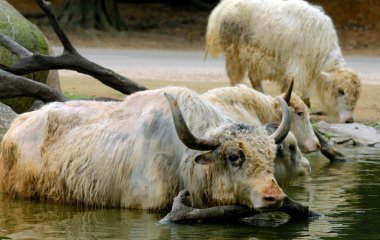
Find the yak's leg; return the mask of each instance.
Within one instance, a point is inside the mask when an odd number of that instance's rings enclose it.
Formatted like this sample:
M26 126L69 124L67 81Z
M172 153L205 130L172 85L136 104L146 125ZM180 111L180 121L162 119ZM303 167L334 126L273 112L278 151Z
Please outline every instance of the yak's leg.
M281 81L281 93L285 93L287 91L288 87L288 82L284 79L285 80Z
M307 106L310 110L311 103L310 105L310 92L309 88L311 87L303 86L299 86L300 83L299 80L295 79L294 82L294 88L297 93L298 93L302 100ZM288 88L289 83L293 78L288 78L290 77L286 78L281 81L281 92L284 93Z
M310 109L311 105L310 102L310 98L303 98L302 101L306 104L309 109Z
M308 86L307 83L305 83L302 81L295 79L295 89L297 93L298 93L302 100L307 106L310 110L311 104L310 100L311 94L311 86Z
M226 68L228 76L230 80L230 83L232 86L242 82L244 77L245 69L239 57L239 51L234 48L229 49L231 50L226 51Z
M250 70L248 72L248 76L253 88L261 92L265 92L263 90L262 83L261 79L257 78L253 72L254 71Z

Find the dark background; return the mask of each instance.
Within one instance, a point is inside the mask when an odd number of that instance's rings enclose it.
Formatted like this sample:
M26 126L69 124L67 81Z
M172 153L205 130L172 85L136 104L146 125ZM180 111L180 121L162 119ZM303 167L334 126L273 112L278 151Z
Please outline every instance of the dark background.
M141 40L142 47L165 48L172 48L199 49L203 48L204 36L208 16L212 8L220 1L212 0L120 0L116 0L120 17L125 24L125 27L121 33L114 33L106 35L102 33L116 30L110 28L102 29L90 27L80 36L76 36L78 32L78 23L70 27L70 22L62 23L71 38L80 45L83 45L79 39L91 41L110 42L112 38L129 38L123 42L115 39L117 45L121 47L140 47L138 43L132 43L131 41ZM345 52L375 55L380 54L380 0L309 0L310 3L322 6L326 13L332 18L337 30L342 48ZM33 1L27 0L8 0L13 6L27 16L40 11ZM41 20L30 19L40 26L49 38L50 33L46 26L48 24ZM57 10L64 1L62 0L53 0L53 5ZM152 43L155 40L163 44L158 44ZM102 41L105 37L108 41Z

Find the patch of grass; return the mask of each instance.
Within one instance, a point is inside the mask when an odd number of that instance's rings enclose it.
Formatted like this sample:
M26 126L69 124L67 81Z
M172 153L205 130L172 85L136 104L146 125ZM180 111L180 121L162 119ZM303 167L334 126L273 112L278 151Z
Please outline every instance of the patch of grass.
M329 139L330 139L330 138L335 136L333 133L325 131L321 132L323 131L319 131L323 136ZM319 127L318 123L312 123L313 130L314 129L319 130L320 126Z
M64 92L64 95L70 99L73 100L88 99L89 97L87 96L72 92Z
M328 139L333 138L331 137L337 136L335 134L325 131L326 132L321 132L322 135Z
M380 127L380 123L378 122L372 122L374 121L368 123L365 125L370 126L375 128L379 128Z
M315 123L311 123L313 129L317 129L318 131L319 127L318 122L313 122Z

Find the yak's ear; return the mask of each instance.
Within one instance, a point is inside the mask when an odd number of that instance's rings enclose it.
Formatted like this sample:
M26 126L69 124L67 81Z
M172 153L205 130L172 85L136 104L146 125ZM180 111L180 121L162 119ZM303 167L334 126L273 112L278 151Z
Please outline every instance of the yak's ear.
M216 157L212 152L205 152L207 153L203 153L199 155L195 158L195 162L199 164L206 165L207 165L216 161L217 158Z
M279 124L271 123L268 124L267 125L266 123L265 128L269 134L270 135L274 133L278 128Z
M331 74L326 72L321 72L321 75L320 76L322 80L327 82L331 82L332 80Z

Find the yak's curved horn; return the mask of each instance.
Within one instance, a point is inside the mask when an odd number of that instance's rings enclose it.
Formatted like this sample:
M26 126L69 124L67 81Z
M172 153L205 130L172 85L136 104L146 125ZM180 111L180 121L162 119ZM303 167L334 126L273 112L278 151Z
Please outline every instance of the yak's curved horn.
M285 94L283 98L289 106L290 102L291 96L293 88L294 78L295 77L293 77Z
M220 146L220 142L216 140L212 140L196 138L190 131L184 119L181 111L178 105L177 100L175 100L173 96L167 93L164 93L164 94L168 101L170 106L171 110L176 131L178 136L183 143L185 145L189 148L191 149L204 151L209 150L213 150Z
M286 137L288 133L290 130L291 122L289 109L287 104L284 99L280 97L276 97L276 98L280 104L282 109L282 119L280 124L278 128L271 136L273 138L274 138L276 144L278 144L282 142Z

